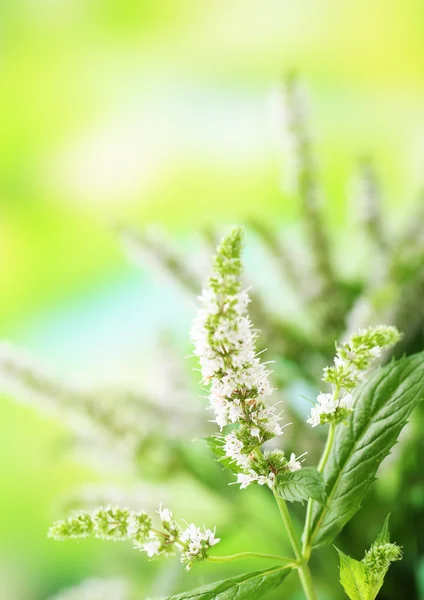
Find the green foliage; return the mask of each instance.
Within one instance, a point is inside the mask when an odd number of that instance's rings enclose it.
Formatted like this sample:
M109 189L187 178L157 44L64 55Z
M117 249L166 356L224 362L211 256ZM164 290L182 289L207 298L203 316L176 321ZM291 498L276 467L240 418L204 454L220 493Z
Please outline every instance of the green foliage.
M324 471L324 479L327 485L327 502L325 506L315 507L313 514L312 528L309 538L315 548L331 543L345 525L359 509L363 499L375 477L378 467L394 445L412 410L423 397L422 383L424 378L424 354L420 353L413 356L400 359L378 370L360 390L356 402L355 409L346 427L341 425L337 430L334 444Z
M366 580L365 568L363 563L352 558L336 548L340 558L340 581L346 593L351 600L368 600L368 588Z
M312 498L321 504L325 504L325 484L322 476L315 467L305 467L297 471L285 474L281 479L276 492L283 498L291 502L298 501L302 502Z
M392 561L401 560L401 549L395 544L391 544L388 526L389 515L386 519L382 530L362 561L357 561L336 548L340 558L340 581L346 593L351 600L374 600L381 588L384 582L384 578Z
M274 568L247 573L228 579L205 585L199 588L170 597L168 600L256 600L263 597L266 593L278 587L288 575L291 570L283 567L274 567Z

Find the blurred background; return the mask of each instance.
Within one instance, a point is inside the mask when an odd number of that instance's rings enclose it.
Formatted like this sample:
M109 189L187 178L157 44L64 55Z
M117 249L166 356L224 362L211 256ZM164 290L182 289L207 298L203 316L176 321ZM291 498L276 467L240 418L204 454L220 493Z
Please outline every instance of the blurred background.
M320 447L320 434L305 428L306 400L318 392L321 367L331 358L335 340L355 326L382 321L397 323L407 334L400 353L422 349L423 240L424 90L424 5L419 0L287 1L104 0L11 0L0 4L0 333L3 342L0 352L0 597L6 600L45 600L89 578L123 578L130 591L114 588L114 600L163 596L264 565L253 562L200 566L187 575L175 560L151 562L125 545L93 541L58 544L45 537L49 524L75 507L112 501L153 510L161 502L172 504L176 516L218 527L221 555L249 549L283 553L288 543L275 526L277 513L264 489L236 490L200 442L192 441L208 432L207 419L187 339L190 323L215 239L231 223L247 226L246 270L254 293L265 292L253 302L255 324L264 331L263 345L275 363L275 378L294 429L283 441L299 454L307 448L311 465ZM404 547L405 559L393 567L381 598L424 598L424 481L422 472L424 415L418 411L361 511L342 534L339 547L359 559L380 528L385 513L392 512L393 539ZM343 598L332 548L313 564L322 598ZM284 102L292 103L291 134L308 140L292 167L284 137ZM280 83L293 69L300 74L307 94L306 118L290 79L284 97ZM303 598L293 575L285 583L284 598ZM316 193L315 166L322 192ZM310 139L317 159L308 155ZM125 408L128 419L116 425ZM301 277L309 267L315 278Z

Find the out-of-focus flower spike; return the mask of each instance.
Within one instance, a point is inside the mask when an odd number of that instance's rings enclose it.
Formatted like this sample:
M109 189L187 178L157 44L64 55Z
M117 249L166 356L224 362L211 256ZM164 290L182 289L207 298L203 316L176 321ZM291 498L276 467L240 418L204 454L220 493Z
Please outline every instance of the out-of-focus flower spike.
M199 293L199 279L191 268L187 264L187 259L178 256L178 252L174 248L170 246L169 241L157 231L146 231L142 232L129 227L123 227L119 231L123 244L129 258L137 265L144 267L147 261L152 263L153 267L160 271L166 276L177 283L182 290L191 295Z
M10 394L16 400L30 405L47 414L51 413L59 416L73 432L80 444L85 443L91 454L96 455L96 462L107 463L109 457L119 461L122 465L133 470L137 468L139 451L142 443L151 436L154 426L163 435L166 430L170 436L182 430L189 431L191 426L195 421L192 414L177 405L170 411L160 398L151 398L137 391L114 388L87 389L79 383L64 382L48 372L47 368L21 350L10 344L3 342L0 346L0 392ZM161 379L169 381L169 377ZM167 396L164 390L162 396Z
M373 164L369 158L364 158L360 160L356 176L353 182L353 187L352 198L356 219L362 227L375 252L386 253L388 246L382 218L382 194L381 185Z
M328 294L333 288L336 281L330 254L328 236L324 226L321 210L321 192L317 182L316 163L313 152L311 135L309 129L305 97L305 91L296 73L291 73L286 78L280 89L280 108L282 131L282 137L292 169L295 188L301 202L302 214L308 241L310 247L309 258L313 273L317 275L317 295Z

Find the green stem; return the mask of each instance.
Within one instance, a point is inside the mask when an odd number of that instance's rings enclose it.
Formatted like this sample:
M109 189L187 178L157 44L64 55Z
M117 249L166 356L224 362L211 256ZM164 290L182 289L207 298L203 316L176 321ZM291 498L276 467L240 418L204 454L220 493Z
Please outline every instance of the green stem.
M315 590L314 592L310 571L307 562L303 558L300 544L292 523L287 507L286 503L274 490L274 496L275 498L292 547L297 559L297 567L300 581L307 600L316 600Z
M302 553L305 559L309 559L311 551L309 538L310 534L312 516L313 506L313 500L311 497L308 502L305 524L303 535L303 542ZM317 469L321 473L322 473L329 457L330 452L334 441L335 427L334 423L330 423L326 444Z
M295 565L296 561L292 558L271 554L267 554L252 552L242 552L236 554L225 556L209 556L205 559L211 562L220 563L233 561L248 558L256 558L277 560L278 561L288 563L288 565Z
M297 560L300 561L302 560L302 554L300 544L294 529L287 507L285 500L279 496L275 491L274 495L285 527L291 544Z
M326 444L320 461L317 470L322 473L326 464L328 460L331 449L334 441L335 429L336 427L334 423L330 423L329 428Z

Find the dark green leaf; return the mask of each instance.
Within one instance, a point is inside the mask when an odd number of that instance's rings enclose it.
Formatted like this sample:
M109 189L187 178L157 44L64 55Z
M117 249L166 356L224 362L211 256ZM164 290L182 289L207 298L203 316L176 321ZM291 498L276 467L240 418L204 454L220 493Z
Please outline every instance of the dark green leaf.
M325 484L321 473L319 473L315 467L306 467L295 472L286 474L283 480L279 482L277 489L278 494L283 498L291 502L296 501L303 501L312 498L322 504L325 502Z
M323 473L326 486L327 497L325 506L315 506L309 539L316 548L332 542L346 524L359 509L362 501L376 475L378 467L394 445L412 410L423 397L424 391L424 352L412 356L403 358L378 370L359 391L354 411L350 417L347 426L339 425L336 432L334 444L328 461Z
M343 552L336 548L340 558L340 582L344 589L350 600L368 600L368 587L364 565L360 562L343 553Z
M279 566L273 568L247 573L228 579L212 583L193 590L169 597L167 600L256 600L261 598L268 592L278 587L292 570Z

